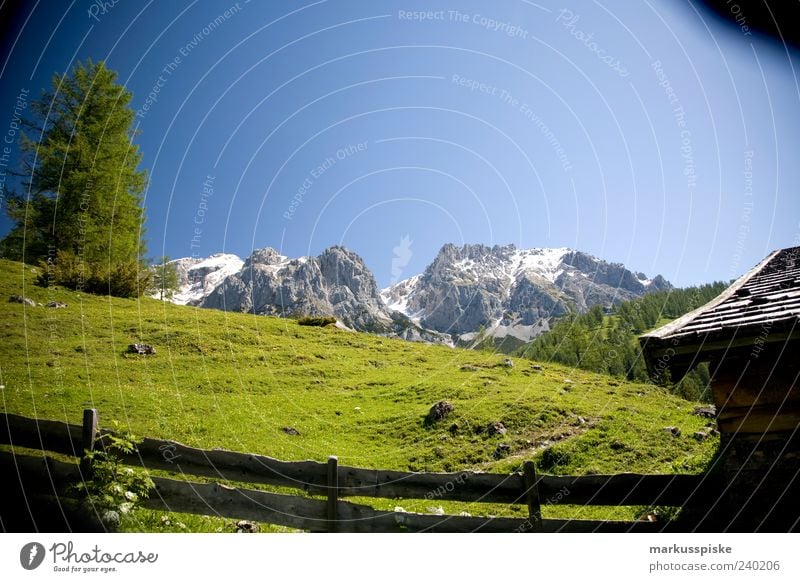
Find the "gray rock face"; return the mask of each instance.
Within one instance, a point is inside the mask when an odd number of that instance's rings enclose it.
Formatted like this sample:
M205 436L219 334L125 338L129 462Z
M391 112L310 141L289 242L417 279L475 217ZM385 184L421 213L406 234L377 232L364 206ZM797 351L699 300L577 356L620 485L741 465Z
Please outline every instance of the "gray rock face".
M525 342L547 330L552 319L573 310L582 312L597 304L607 307L652 291L669 288L669 284L660 276L650 281L643 274L635 274L618 264L607 263L587 254L564 248L519 250L513 245L488 247L484 245L465 245L461 247L446 243L423 274L401 282L383 291L382 296L390 308L400 311L422 327L456 336L463 342L477 341L487 336L504 341Z
M245 261L240 271L227 277L202 301L201 306L205 307L267 315L289 315L334 316L343 324L358 330L385 333L392 330L392 315L382 303L374 278L358 255L342 247L331 247L317 257L288 259L270 248L256 250Z
M669 284L660 276L650 280L640 273L633 273L621 265L604 262L588 254L568 249L517 249L514 245L498 246L446 244L424 272L380 292L371 272L357 254L338 246L331 247L317 257L287 258L271 248L257 249L244 261L233 255L214 255L206 259L182 259L175 261L182 286L174 301L216 309L282 316L334 316L341 323L353 329L416 341L452 344L458 342L468 345L490 338L512 348L548 330L551 320L572 310L582 312L595 305L609 306L652 291L669 288Z

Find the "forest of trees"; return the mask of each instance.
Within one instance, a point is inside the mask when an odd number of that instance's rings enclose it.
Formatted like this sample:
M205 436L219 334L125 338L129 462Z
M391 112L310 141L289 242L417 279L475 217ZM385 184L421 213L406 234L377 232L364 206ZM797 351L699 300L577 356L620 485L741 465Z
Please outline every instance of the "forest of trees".
M721 281L702 286L662 291L616 305L607 316L601 306L596 306L583 314L571 314L559 319L550 331L519 350L521 356L540 361L552 361L578 368L644 382L650 380L637 338L641 334L665 322L676 318L703 305L721 293L729 285ZM704 364L699 366L671 388L678 394L691 399L707 399L708 367Z

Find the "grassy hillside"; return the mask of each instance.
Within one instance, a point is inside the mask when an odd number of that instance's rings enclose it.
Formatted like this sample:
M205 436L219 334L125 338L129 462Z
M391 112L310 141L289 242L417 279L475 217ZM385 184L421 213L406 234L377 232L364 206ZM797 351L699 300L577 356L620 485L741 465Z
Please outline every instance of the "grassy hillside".
M0 346L0 395L3 411L80 423L82 408L97 407L103 427L115 421L136 434L171 439L197 446L253 452L287 460L324 459L331 454L338 455L342 464L378 468L426 471L472 469L506 472L519 469L524 459L535 458L544 472L567 474L595 472L699 472L717 445L713 439L700 443L690 436L706 422L690 413L695 405L653 385L637 384L553 364L513 358L513 367L504 366L505 355L417 344L336 329L299 326L296 321L177 306L149 299L136 300L101 297L36 286L34 268L0 259L0 309L3 340ZM456 407L448 418L430 428L423 425L428 408L444 398ZM10 294L21 294L43 305L54 300L69 304L64 310L7 302ZM151 357L125 354L127 345L136 342L152 344L158 352ZM489 436L486 426L498 420L504 424L508 433ZM402 501L405 509L425 511L431 501ZM578 515L578 508L548 508L546 515ZM663 428L678 426L683 434L675 438ZM507 454L496 454L500 443L511 446ZM619 517L631 517L620 510L609 510ZM498 507L492 513L520 510ZM300 435L286 434L291 427Z

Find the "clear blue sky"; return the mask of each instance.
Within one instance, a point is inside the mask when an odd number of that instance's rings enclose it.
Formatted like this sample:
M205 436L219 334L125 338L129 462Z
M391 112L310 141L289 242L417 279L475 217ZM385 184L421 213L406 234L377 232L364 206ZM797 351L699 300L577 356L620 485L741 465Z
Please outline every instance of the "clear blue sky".
M22 16L1 74L0 128L5 136L20 88L38 95L53 73L70 68L76 59L104 59L134 94L133 107L144 108L155 86L159 92L139 118L139 142L151 180L146 199L150 255L203 256L222 251L246 256L253 248L272 246L291 256L312 254L341 243L362 255L382 286L390 281L394 249L407 234L413 242L403 277L421 272L444 242L573 247L683 285L738 276L775 248L798 244L800 233L800 113L795 55L736 28L725 28L681 2L568 2L556 4L511 0L500 2L367 2L324 0L316 2L116 2L41 2ZM423 21L413 11L428 10Z

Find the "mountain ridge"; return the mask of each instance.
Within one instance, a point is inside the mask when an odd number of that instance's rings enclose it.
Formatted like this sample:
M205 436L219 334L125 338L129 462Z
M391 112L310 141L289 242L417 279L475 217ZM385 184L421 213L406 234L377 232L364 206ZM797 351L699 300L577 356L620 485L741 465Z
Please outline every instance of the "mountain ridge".
M332 315L345 327L417 341L467 345L489 337L500 343L522 344L548 330L552 320L569 312L583 312L598 304L605 307L655 291L672 287L661 275L648 279L644 274L632 272L620 263L610 263L583 252L564 247L519 249L514 245L445 244L423 272L379 290L373 274L358 254L342 246L331 246L316 257L289 258L270 247L256 249L244 260L235 255L219 253L204 259L188 258L174 260L181 285L172 302L225 310L277 316Z

